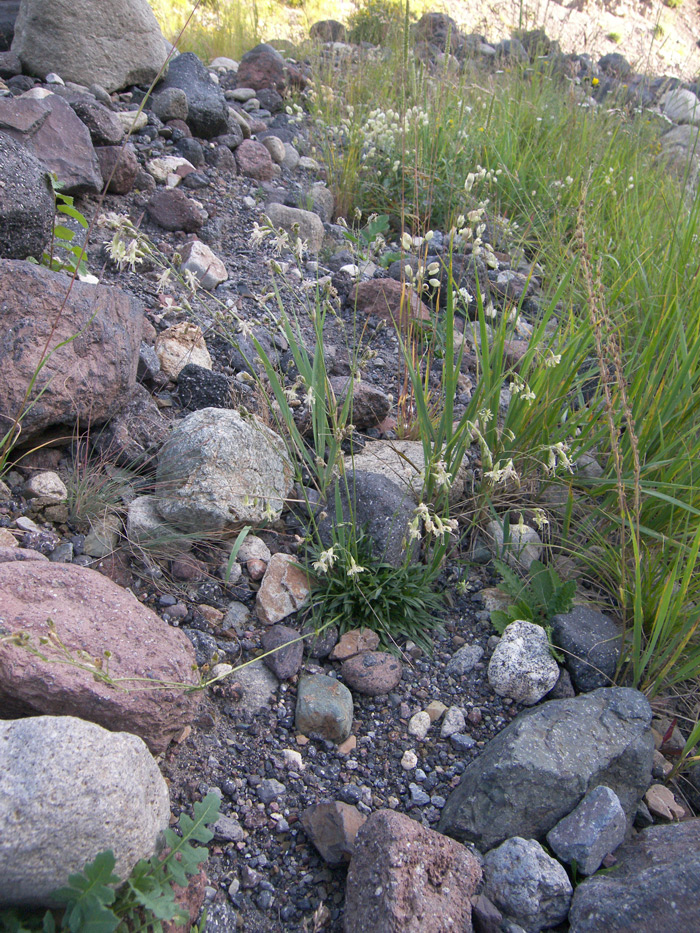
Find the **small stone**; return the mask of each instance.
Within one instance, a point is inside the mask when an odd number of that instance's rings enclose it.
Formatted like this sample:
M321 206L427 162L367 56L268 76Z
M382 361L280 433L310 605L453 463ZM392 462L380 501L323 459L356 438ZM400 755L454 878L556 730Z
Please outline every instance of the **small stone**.
M202 226L207 218L207 214L199 204L186 196L181 188L161 188L151 197L146 206L147 213L154 222L164 229L170 231L183 231L187 233L196 233Z
M408 733L421 740L425 739L430 728L431 722L430 717L426 711L420 711L413 715L409 721L408 726Z
M606 856L614 851L624 840L627 827L626 816L618 797L611 789L603 785L599 785L586 795L577 807L547 834L547 841L554 854L562 861L571 863L575 861L578 873L587 876L597 871Z
M344 756L349 754L356 749L357 745L357 739L355 735L350 735L347 739L338 746L337 750L338 754L344 755Z
M354 629L345 633L336 644L329 656L331 660L337 660L342 661L355 656L365 651L371 651L377 648L379 644L379 635L372 630L364 628L365 629Z
M681 819L685 814L685 809L677 802L673 793L668 787L658 784L652 784L645 794L644 799L650 811L653 815L662 819L670 820Z
M301 754L297 751L293 749L283 749L282 754L287 766L290 770L300 771L304 769L304 763Z
M205 342L203 334L199 326L188 321L184 321L174 325L159 334L156 339L155 346L162 372L171 379L175 381L183 368L190 363L208 370L212 370L212 361Z
M236 148L235 155L239 171L243 175L259 181L271 181L274 175L274 164L267 148L260 142L250 139L244 139L242 143Z
M256 611L259 619L266 624L271 625L282 620L306 604L310 591L310 581L308 576L291 555L276 553L271 558L256 597Z
M301 815L302 826L314 845L327 863L334 866L349 862L352 855L356 834L367 818L353 806L339 801L319 803L307 809Z
M137 133L147 125L148 119L148 114L143 110L140 114L136 111L118 111L114 114L121 123L126 132Z
M268 151L273 161L278 164L282 164L285 158L286 152L284 143L277 136L268 136L263 139L262 143Z
M460 733L456 733L450 736L450 743L455 750L459 752L467 751L475 747L476 741L471 736Z
M362 694L369 696L385 695L392 691L400 682L403 670L401 662L395 657L387 652L371 651L365 651L343 662L341 670L343 678L350 688Z
M256 535L252 534L248 534L243 541L237 553L237 559L244 563L253 560L259 560L269 564L272 555L268 547L262 539Z
M207 245L198 240L194 240L186 245L182 251L182 259L181 270L195 275L202 288L210 291L228 279L228 273L224 264Z
M28 499L37 498L45 500L44 504L64 502L68 495L68 491L65 485L56 472L46 471L31 476L24 485L24 494Z
M508 544L504 546L504 537L503 526L498 520L491 520L485 527L485 533L492 545L492 550L495 556L502 557L514 569L519 569L529 570L533 561L539 559L542 553L542 542L536 530L526 525L511 525L509 531L510 536Z
M454 734L463 732L466 726L466 720L463 712L459 707L453 706L446 711L440 733L442 738L448 738Z
M409 783L409 790L411 797L411 801L412 805L421 806L427 806L430 802L430 797L417 783Z
M298 688L295 718L297 730L305 734L316 733L338 744L348 738L352 729L353 711L352 695L345 685L325 675L311 675L301 679Z
M409 749L404 752L401 761L401 765L404 770L408 771L413 769L417 766L418 760L416 753L413 750Z
M484 655L484 649L477 645L465 645L456 651L446 666L446 673L454 675L463 676L472 671Z
M303 657L303 643L298 631L289 627L281 625L274 625L262 634L262 648L265 653L264 662L280 680L287 680L297 674L301 668Z
M221 814L211 828L215 838L221 841L228 842L240 842L244 840L246 835L244 830L238 821L233 817Z
M286 787L280 782L275 779L266 779L262 781L257 790L258 797L264 804L268 804L286 794Z
M315 213L297 208L293 208L282 204L270 203L266 208L267 215L271 223L276 227L288 232L293 243L297 236L306 243L310 253L317 254L321 249L325 232L322 221ZM266 150L262 147L266 154L270 158Z
M118 545L122 526L121 517L113 512L106 512L103 516L95 520L90 531L86 536L83 548L85 554L97 558L105 557L112 553Z
M195 167L185 158L173 155L169 155L153 159L146 163L146 169L158 183L165 184L173 175L178 181L187 174L195 171Z

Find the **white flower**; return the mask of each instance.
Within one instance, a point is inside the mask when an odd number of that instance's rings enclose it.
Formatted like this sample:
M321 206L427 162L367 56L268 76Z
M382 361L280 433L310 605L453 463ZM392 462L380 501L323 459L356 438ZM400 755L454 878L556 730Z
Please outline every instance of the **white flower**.
M352 577L356 576L366 571L367 569L357 564L353 556L351 554L349 557L350 565L347 571L347 576Z
M519 476L514 467L513 460L509 459L502 468L499 460L493 470L484 473L484 478L488 479L495 485L508 482L509 480L513 480L519 486Z
M412 239L409 233L403 232L401 239L401 243L402 249L406 251L410 251L412 244Z
M160 294L164 290L168 283L171 275L171 270L166 268L159 275L156 282L156 291Z
M542 530L545 526L549 525L549 520L545 512L541 508L537 508L533 510L533 519L539 530Z
M333 547L330 548L321 552L318 561L313 562L312 567L319 573L325 573L334 566L337 560L337 555L336 555Z

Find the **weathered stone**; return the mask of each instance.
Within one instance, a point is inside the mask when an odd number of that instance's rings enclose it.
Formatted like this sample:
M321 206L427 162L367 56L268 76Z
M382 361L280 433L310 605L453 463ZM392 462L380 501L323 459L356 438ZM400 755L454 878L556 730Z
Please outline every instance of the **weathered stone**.
M305 644L306 650L310 657L317 658L324 658L328 656L335 646L338 640L338 628L334 625L327 625L317 631L312 620L304 624L303 633L306 637Z
M124 195L130 192L134 186L135 182L140 170L140 166L133 146L128 145L124 146L102 146L95 149L101 172L109 193Z
M275 203L268 203L266 207L266 213L271 223L276 227L288 233L293 244L297 236L306 243L310 253L317 254L321 248L325 231L321 220L318 215L312 212Z
M291 84L300 87L306 83L298 70L286 64L280 53L270 45L262 43L244 54L240 62L237 74L237 83L239 87L245 87L257 90L265 88L272 88L282 94Z
M669 119L678 124L700 124L700 101L694 92L679 87L667 92L660 101L663 112Z
M55 211L54 199L47 169L26 147L4 132L0 132L0 176L3 180L2 195L0 199L0 257L12 259L40 258L50 239Z
M586 877L597 871L605 857L614 851L624 841L627 825L625 813L616 794L608 787L599 785L586 795L578 806L547 833L547 843L560 860L569 863L575 862L577 871Z
M406 326L410 320L430 320L430 310L410 287L390 278L374 279L357 284L352 300L357 311L369 315L373 315L399 326Z
M511 525L509 529L509 541L505 545L503 526L500 521L493 520L488 522L484 529L487 537L491 543L494 554L503 559L514 569L519 569L529 570L533 561L540 558L542 551L542 542L537 532L527 525Z
M168 155L150 159L146 164L146 169L153 177L157 183L164 184L168 183L172 187L182 178L188 174L195 171L195 166L185 157L172 155Z
M141 736L155 754L164 751L171 740L192 720L199 701L198 694L183 692L197 680L191 669L195 654L181 632L166 623L127 592L96 571L72 565L32 562L0 564L0 615L8 632L27 632L34 643L50 634L49 619L55 626L55 634L73 655L80 650L98 661L111 678L128 689L120 689L77 665L58 663L64 657L60 648L49 644L41 646L47 661L17 646L4 646L0 658L0 706L6 715L46 714L75 715L115 731L131 732ZM167 687L145 690L133 687L145 679L150 683L162 682L183 684L182 688ZM104 651L111 651L110 660L105 660Z
M488 678L490 686L501 696L509 697L526 705L534 705L554 687L559 677L559 668L550 651L547 634L543 627L528 621L516 620L506 627L488 665Z
M196 233L202 226L207 217L206 212L194 201L186 196L180 188L165 188L157 191L148 202L146 209L149 216L153 221L165 230L174 231L181 230L188 233Z
M208 290L214 289L228 278L228 273L224 264L207 245L198 240L193 240L183 248L181 270L195 275L201 287Z
M232 529L242 523L256 524L267 518L278 518L293 485L293 470L283 443L279 436L255 417L243 418L238 411L212 408L205 408L189 415L175 426L160 452L157 475L162 492L159 502L159 511L164 518L185 530L201 532Z
M394 656L386 652L372 651L366 651L343 662L341 670L343 678L348 686L353 690L361 694L369 696L377 696L389 694L400 682L403 670L401 662Z
M606 615L592 608L577 605L570 612L553 616L551 621L554 644L564 652L566 666L574 685L579 692L585 692L612 684L622 647L622 635L618 626Z
M264 632L262 638L262 647L264 652L275 652L264 657L264 662L280 680L287 680L297 674L301 668L303 657L303 643L300 638L300 632L287 626L274 625Z
M310 28L309 34L311 38L323 42L346 42L346 28L341 22L331 19L314 22Z
M484 893L502 912L521 926L528 933L539 933L543 929L555 926L566 919L573 891L571 883L563 867L546 853L538 842L516 836L505 841L499 847L488 852L484 859Z
M380 388L358 380L352 380L352 403L350 411L350 421L360 431L365 431L376 426L381 423L389 412L391 404L387 395ZM343 406L347 397L350 381L348 377L331 377L330 382L338 404L339 408Z
M171 423L164 418L151 395L140 385L135 385L124 399L124 405L99 432L95 432L91 438L93 447L104 459L130 469L144 466L151 462L168 436L171 428Z
M69 715L25 718L0 724L0 906L44 906L52 902L50 896L57 888L68 884L69 874L81 871L86 863L108 848L114 852L116 876L126 880L138 859L151 857L157 850L162 832L168 825L170 812L168 788L144 742L136 736L112 732Z
M23 491L26 498L45 500L45 504L65 501L68 496L68 491L63 481L57 473L50 471L45 471L36 474L32 474L26 482Z
M13 46L27 72L44 78L49 72L56 72L64 79L87 87L99 83L108 93L135 84L151 84L166 60L165 41L147 0L121 0L117 4L102 0L52 0L48 4L41 0L23 0L15 26Z
M358 830L365 822L367 818L352 805L338 801L319 803L304 810L301 816L302 826L316 848L327 863L334 866L349 862L352 855L355 840Z
M272 135L263 138L260 140L270 154L272 161L279 165L283 163L286 154L284 142L277 137Z
M88 129L94 146L118 146L121 142L124 135L124 127L116 115L99 102L84 97L71 103L71 107Z
M408 725L408 730L409 734L421 740L425 739L432 723L430 716L426 711L417 711L410 719Z
M301 678L298 686L295 717L296 729L305 736L314 733L338 744L342 743L351 734L353 715L353 702L351 693L345 686L334 679L325 675L318 674Z
M335 202L333 194L327 186L321 182L317 182L310 187L306 195L307 199L311 199L312 211L317 214L324 223L330 223L333 219L335 207Z
M465 645L456 651L446 666L446 673L459 676L464 676L472 671L481 660L484 654L484 649L478 645Z
M670 820L682 818L685 814L684 808L677 802L673 793L669 788L659 784L652 784L645 794L644 799L651 813L658 818L663 819Z
M96 193L100 191L103 183L99 165L87 127L74 112L68 103L56 95L50 93L41 99L24 97L14 98L0 98L0 130L9 135L28 149L43 165L56 174L65 194L74 194L88 192Z
M130 110L128 111L116 111L114 114L122 124L125 133L136 134L148 124L148 114L144 111Z
M271 557L256 597L256 610L259 619L269 625L275 624L293 613L307 603L310 591L310 581L308 575L291 555L279 553Z
M239 173L259 181L270 181L274 176L274 164L267 148L260 142L250 139L244 139L234 152Z
M126 536L132 548L150 550L171 558L188 552L191 548L191 541L161 519L157 509L157 497L153 495L138 496L129 503L126 521Z
M43 430L54 425L99 424L114 414L123 402L123 396L135 383L144 314L136 301L117 288L74 282L69 291L70 280L67 276L27 262L0 260L0 413L10 423L25 405L25 394L33 378L34 383L22 421L22 440L30 440ZM41 356L48 345L51 356Z
M484 748L479 757L467 766L459 786L452 792L442 813L440 830L463 840L473 842L485 851L514 835L543 840L549 830L574 809L588 792L601 783L609 787L618 795L629 822L633 818L638 802L650 783L653 754L650 707L644 695L627 688L602 688L574 699L550 701L522 713Z
M191 364L210 370L212 366L212 361L202 332L199 326L189 321L184 321L170 327L163 331L156 337L155 350L159 360L161 371L173 381L177 379L181 371L186 365Z
M177 389L178 397L183 408L192 411L208 408L229 408L233 407L232 386L227 377L222 373L215 373L203 366L188 362L179 372L177 378Z
M373 812L358 832L347 878L344 927L346 933L396 933L400 930L406 933L450 933L457 930L471 932L471 899L481 879L481 870L478 861L469 851L458 843L422 826L408 816L387 810Z
M658 933L662 931L689 931L697 928L697 906L700 901L700 819L692 819L681 823L647 828L617 849L615 870L608 874L598 874L579 885L575 891L569 918L571 933Z
M241 696L234 704L250 716L269 709L271 700L276 694L279 682L274 673L265 666L263 660L257 660L248 664L235 671L227 680L230 684L236 684L240 688Z
M181 88L173 86L164 88L154 95L151 100L151 110L164 124L174 119L187 121L189 111L187 93Z
M454 734L463 732L466 727L466 718L461 708L453 706L446 710L440 734L442 738L448 738Z
M353 629L344 633L335 645L329 656L331 660L343 661L366 651L371 651L375 649L379 646L379 635L371 629L364 628L362 629Z
M162 90L173 88L178 88L184 91L187 97L187 105L188 109L186 121L193 134L201 139L210 139L226 132L228 127L228 105L221 90L212 80L207 69L194 53L188 52L176 56L170 63L168 73L160 86Z

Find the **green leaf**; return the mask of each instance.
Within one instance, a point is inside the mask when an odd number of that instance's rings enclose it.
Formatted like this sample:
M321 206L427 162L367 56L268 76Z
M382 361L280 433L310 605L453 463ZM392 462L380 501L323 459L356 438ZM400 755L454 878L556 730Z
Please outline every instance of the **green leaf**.
M120 880L113 872L115 861L114 854L110 849L99 854L79 872L69 876L69 885L59 889L53 893L52 898L65 905L66 911L63 924L73 933L111 933L118 927L119 919L109 907L115 900L115 890L110 886L119 884Z
M501 610L491 610L490 617L491 623L498 633L501 635L509 623L514 620L508 614Z
M60 240L70 242L75 237L75 232L71 229L60 224L56 224L54 227L54 237Z
M57 207L57 211L60 213L70 217L80 224L85 229L87 229L89 225L87 219L80 211L73 207L73 200L71 197L70 203L60 204Z

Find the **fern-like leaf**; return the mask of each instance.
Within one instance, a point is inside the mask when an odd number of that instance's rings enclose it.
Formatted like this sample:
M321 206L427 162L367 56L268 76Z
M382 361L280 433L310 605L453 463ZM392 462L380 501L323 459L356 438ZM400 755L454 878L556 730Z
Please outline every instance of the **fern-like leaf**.
M119 919L110 908L115 899L115 891L112 886L120 883L120 879L113 873L115 858L111 849L97 855L93 861L85 865L82 871L69 876L69 885L55 891L53 897L65 906L64 926L73 933L113 933L119 923Z

